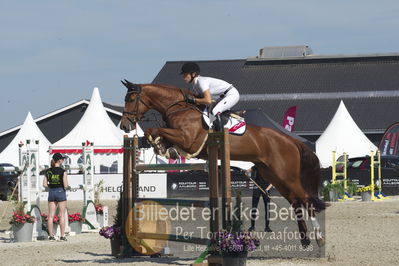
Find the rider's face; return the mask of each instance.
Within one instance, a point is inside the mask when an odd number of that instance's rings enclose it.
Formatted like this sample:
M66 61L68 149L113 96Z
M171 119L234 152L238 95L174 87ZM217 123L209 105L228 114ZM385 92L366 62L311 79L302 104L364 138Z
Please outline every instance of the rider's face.
M192 74L188 73L184 73L186 74L183 74L183 79L186 83L190 83L192 79L192 75L191 77Z

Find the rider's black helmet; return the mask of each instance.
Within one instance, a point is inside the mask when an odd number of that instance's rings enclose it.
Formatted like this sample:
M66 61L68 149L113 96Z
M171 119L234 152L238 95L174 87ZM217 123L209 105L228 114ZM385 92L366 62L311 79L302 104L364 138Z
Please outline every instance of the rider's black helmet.
M194 62L186 62L188 63L184 63L181 69L181 73L179 74L185 74L190 73L188 74L195 73L200 74L200 67Z

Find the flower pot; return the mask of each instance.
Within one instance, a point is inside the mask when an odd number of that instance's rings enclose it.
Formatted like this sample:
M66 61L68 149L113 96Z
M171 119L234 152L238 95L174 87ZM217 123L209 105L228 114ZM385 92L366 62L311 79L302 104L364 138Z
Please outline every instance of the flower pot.
M330 190L329 191L329 195L330 201L337 201L338 199L338 193L337 189L333 188Z
M371 201L371 191L363 191L365 192L361 192L362 201Z
M17 225L13 225L12 228L14 236L16 242L32 242L33 232L33 223L24 223L26 224Z
M96 218L100 228L104 227L104 221L103 214L96 214Z
M114 256L118 256L120 254L121 250L121 239L119 238L115 238L117 239L110 239L111 245L111 254Z
M81 234L82 232L82 222L78 221L73 221L75 222L70 222L69 225L71 232L74 232L76 234Z
M246 265L247 257L247 253L245 250L244 252L230 253L223 253L222 256L222 265L225 266L244 266Z

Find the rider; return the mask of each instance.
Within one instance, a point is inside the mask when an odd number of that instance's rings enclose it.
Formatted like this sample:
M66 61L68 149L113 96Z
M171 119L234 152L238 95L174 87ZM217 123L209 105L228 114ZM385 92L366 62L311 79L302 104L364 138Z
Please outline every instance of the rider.
M197 98L191 95L186 95L186 101L193 104L206 105L209 111L211 123L213 122L213 126L217 131L221 131L223 127L220 116L221 113L232 108L239 100L239 92L232 84L220 79L200 76L200 67L194 62L188 62L183 64L181 71L184 82L193 84L193 91L197 91L200 90L203 94L203 98ZM215 101L214 107L210 110L209 110L210 106Z

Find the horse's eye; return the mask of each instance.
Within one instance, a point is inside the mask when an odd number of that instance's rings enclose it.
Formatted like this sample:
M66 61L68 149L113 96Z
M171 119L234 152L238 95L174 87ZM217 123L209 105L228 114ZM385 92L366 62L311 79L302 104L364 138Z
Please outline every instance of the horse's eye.
M133 102L132 101L130 97L130 95L126 95L125 100L126 104L127 103Z

